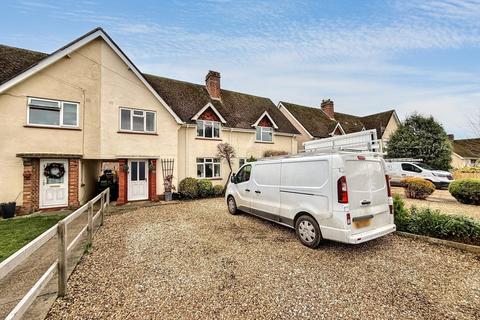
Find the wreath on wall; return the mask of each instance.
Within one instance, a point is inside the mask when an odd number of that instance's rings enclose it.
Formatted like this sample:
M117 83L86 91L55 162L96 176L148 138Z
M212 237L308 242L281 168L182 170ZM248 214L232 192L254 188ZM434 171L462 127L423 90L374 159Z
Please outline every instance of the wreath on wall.
M64 163L51 163L47 165L44 170L44 176L45 176L51 179L58 179L63 177L65 173Z

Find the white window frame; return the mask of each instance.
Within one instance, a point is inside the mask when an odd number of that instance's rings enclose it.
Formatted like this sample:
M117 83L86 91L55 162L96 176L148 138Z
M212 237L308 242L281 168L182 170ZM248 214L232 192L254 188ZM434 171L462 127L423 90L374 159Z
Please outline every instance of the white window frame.
M220 139L220 135L221 129L222 128L221 123L217 121L205 120L196 120L197 125L196 128L196 136L200 138L211 139ZM209 137L205 136L205 126L207 123L211 123L212 127L212 137ZM198 132L198 128L199 124L202 124L202 129L203 135L199 135ZM218 125L218 136L215 136L215 125Z
M119 117L119 132L132 132L137 133L152 134L156 134L157 132L157 116L156 111L150 110L131 108L125 107L121 107L120 106L118 115ZM133 122L134 112L142 112L142 116L144 120L143 123L143 131L137 130L133 130ZM122 120L121 116L122 110L126 110L130 111L130 129L122 129ZM147 131L146 128L146 117L147 113L153 113L154 117L154 130L152 131ZM135 115L135 116L140 117L139 115Z
M255 129L255 141L258 142L262 142L273 143L274 132L273 127L268 127L256 126ZM272 133L271 134L272 139L270 140L263 140L263 133L264 131L268 131ZM257 130L260 129L260 140L257 139Z
M79 128L79 103L70 101L56 100L40 98L32 97L28 97L27 104L27 125L32 126L44 127L59 128ZM30 108L32 105L32 100L36 100L50 102L58 103L60 108L59 125L40 124L32 123L30 121ZM76 125L68 125L63 124L63 119L64 105L65 103L75 105L76 107Z
M221 179L221 162L219 158L203 158L199 157L199 158L196 158L196 165L195 170L198 170L198 166L201 165L203 166L202 174L200 177L197 172L197 178L210 179ZM212 175L211 177L207 177L205 176L206 172L206 164L211 162L212 166ZM215 175L216 171L215 167L218 165L218 176ZM199 162L199 159L203 159L203 162ZM214 161L217 160L216 162Z

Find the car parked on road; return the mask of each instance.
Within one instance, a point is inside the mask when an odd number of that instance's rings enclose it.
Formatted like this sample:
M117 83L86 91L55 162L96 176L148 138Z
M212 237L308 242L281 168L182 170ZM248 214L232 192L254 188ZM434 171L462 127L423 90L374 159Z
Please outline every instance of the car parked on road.
M393 214L393 204L390 191L389 179L385 172L384 160L376 153L337 152L328 154L305 153L298 155L263 160L243 165L232 178L227 188L225 197L230 214L237 214L239 210L295 229L299 239L305 246L316 248L323 239L355 244L371 240L396 231Z
M447 171L436 170L424 163L417 161L386 161L387 174L391 177L391 181L392 185L396 185L401 186L403 178L412 177L416 177L425 179L433 183L437 189L448 188L449 185L454 179L451 173Z

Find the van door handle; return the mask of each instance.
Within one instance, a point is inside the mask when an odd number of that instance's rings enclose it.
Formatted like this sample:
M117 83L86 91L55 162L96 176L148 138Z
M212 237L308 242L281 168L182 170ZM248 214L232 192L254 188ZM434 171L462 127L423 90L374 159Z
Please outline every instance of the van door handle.
M245 189L246 192L250 192L250 189Z
M364 200L360 203L363 205L367 205L371 204L371 201L365 200Z
M262 191L256 190L255 193L260 194L261 192Z

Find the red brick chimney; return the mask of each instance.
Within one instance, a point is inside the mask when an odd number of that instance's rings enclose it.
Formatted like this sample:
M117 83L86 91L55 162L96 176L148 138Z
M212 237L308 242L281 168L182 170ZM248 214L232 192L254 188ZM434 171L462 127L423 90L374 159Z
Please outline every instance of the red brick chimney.
M206 84L206 88L209 94L212 99L221 99L221 93L220 88L221 90L220 83L220 73L215 71L209 70L208 74L206 76L206 80L205 78Z
M326 115L331 119L335 119L334 110L334 102L329 99L325 99L327 100L322 100L321 107L321 108Z

